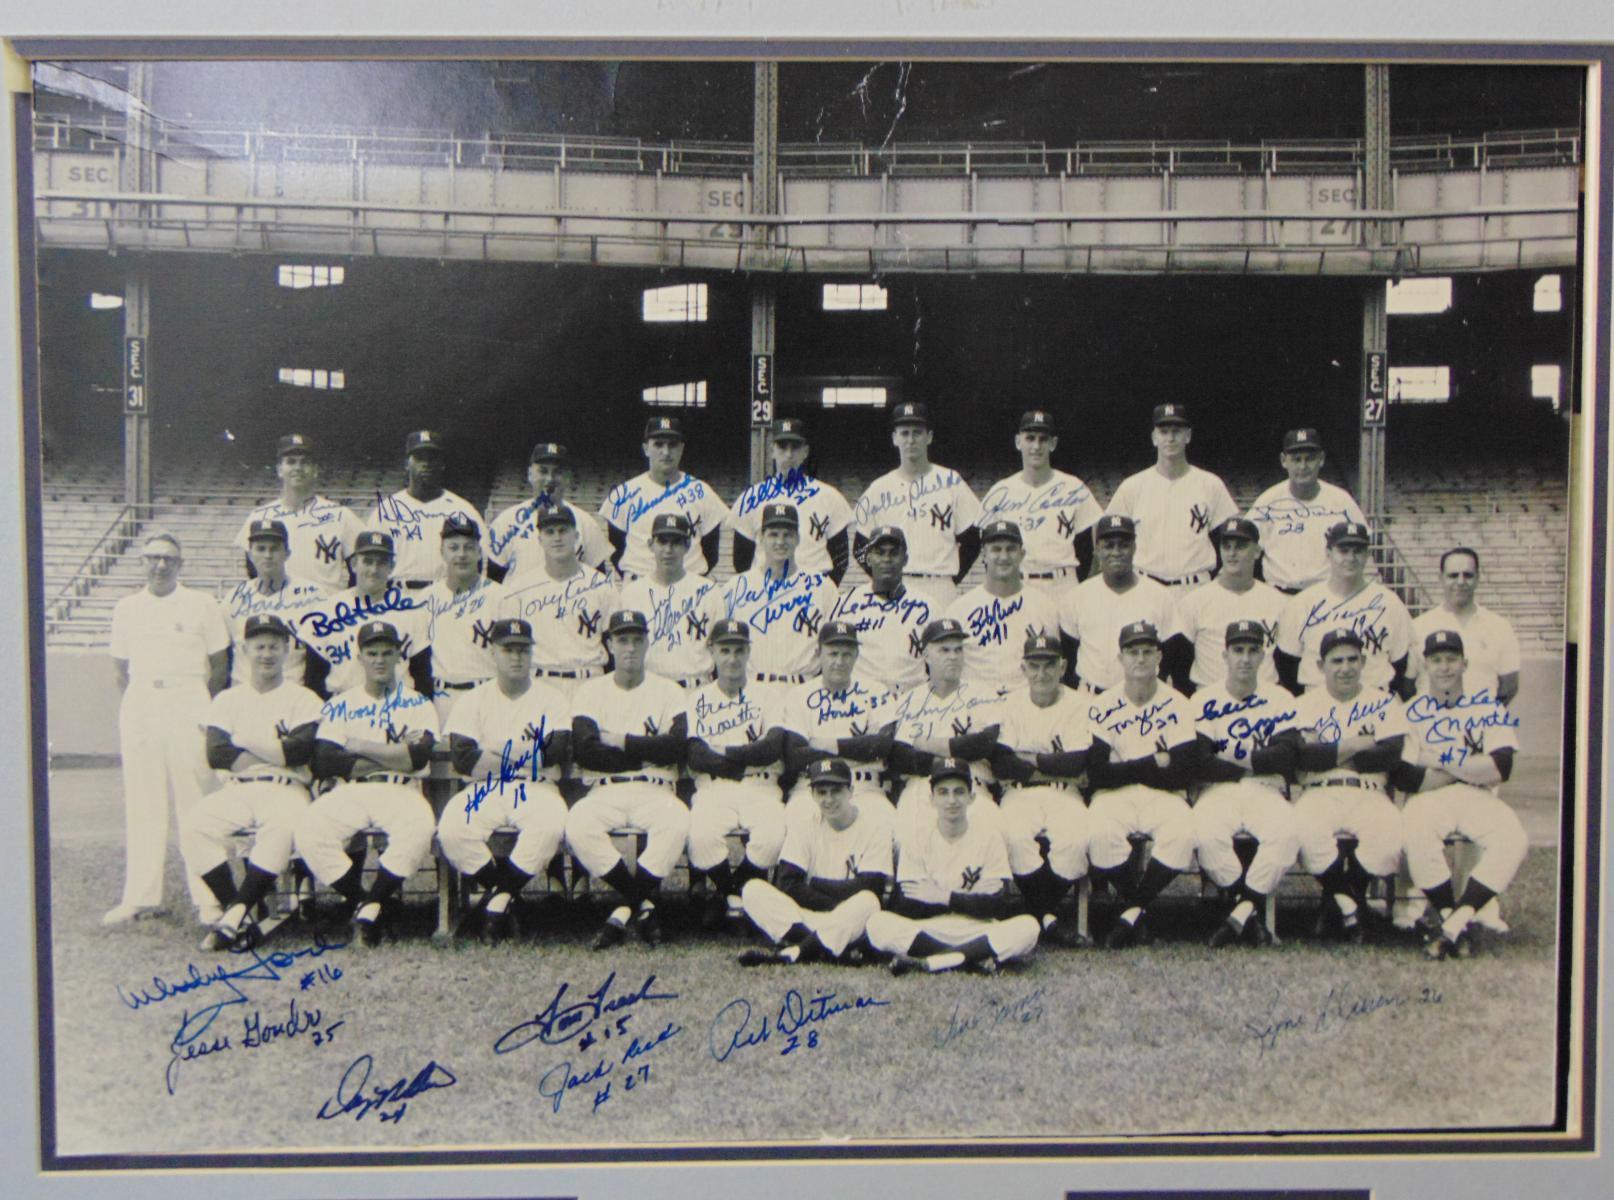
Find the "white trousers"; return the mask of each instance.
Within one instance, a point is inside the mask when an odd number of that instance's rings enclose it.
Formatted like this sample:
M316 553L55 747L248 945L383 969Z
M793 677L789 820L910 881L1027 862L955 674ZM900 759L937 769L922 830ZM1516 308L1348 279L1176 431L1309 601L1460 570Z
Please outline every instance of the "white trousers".
M194 806L218 784L207 763L204 727L211 696L200 678L193 684L160 688L132 682L122 697L119 712L120 752L125 805L126 871L122 905L157 908L163 901L163 880L169 836L171 800L182 836ZM216 908L216 900L197 874L187 872L190 897L199 910Z
M346 845L363 828L380 828L387 836L387 846L378 863L392 875L407 878L417 870L430 850L435 818L418 785L410 786L389 782L361 782L345 782L315 800L303 813L295 829L295 850L320 882L329 885L346 874L352 865Z
M1090 830L1088 853L1092 866L1099 869L1115 868L1128 860L1131 852L1129 836L1144 833L1153 839L1152 858L1171 870L1182 871L1189 866L1195 846L1195 826L1192 812L1182 795L1141 785L1128 786L1100 791L1093 796L1089 812Z
M1315 876L1328 868L1337 855L1337 838L1342 834L1358 838L1357 861L1372 876L1388 876L1398 868L1403 840L1402 814L1382 789L1345 786L1311 786L1302 793L1295 807L1302 865Z
M1080 879L1087 872L1090 820L1087 806L1075 785L1023 787L1010 785L1001 800L1000 815L1011 871L1017 875L1030 875L1041 866L1041 850L1036 840L1039 835L1045 836L1049 842L1048 863L1054 874L1067 881Z
M775 944L796 924L806 925L831 954L839 955L863 933L872 916L879 912L879 899L871 890L858 891L827 912L804 909L786 894L765 881L753 878L747 882L741 892L742 905L748 917Z
M1517 815L1506 803L1487 790L1458 782L1427 792L1418 793L1408 798L1402 817L1407 864L1414 884L1421 889L1434 887L1451 878L1444 852L1444 839L1455 834L1468 838L1482 854L1471 876L1493 892L1501 893L1510 885L1528 852L1528 837Z
M1246 834L1257 840L1258 847L1245 876L1247 887L1265 896L1273 893L1299 853L1298 817L1286 798L1275 789L1245 780L1213 784L1201 791L1192 810L1196 830L1197 852L1201 869L1218 887L1227 888L1238 881L1242 869L1232 842L1237 834Z
M727 834L738 826L749 830L745 857L756 866L767 870L777 863L786 832L785 810L777 783L766 779L740 780L704 779L693 794L688 833L688 854L690 865L697 870L709 870L728 858Z
M481 785L475 784L461 789L445 805L437 825L438 842L444 856L461 874L474 874L492 859L488 839L499 829L514 828L518 834L510 855L510 864L529 875L536 875L559 849L568 816L565 802L554 783L543 780L525 780L505 784L478 795Z
M186 828L181 829L181 845L188 871L200 876L227 860L233 836L243 829L253 831L254 837L248 860L260 869L279 876L290 860L296 826L311 800L306 786L260 781L238 783L226 781L219 790L207 796L192 811Z
M654 782L631 782L612 784L597 783L568 812L565 830L566 843L592 877L601 877L621 860L609 833L612 828L629 825L642 829L647 833L646 847L637 860L652 874L663 879L672 869L686 845L691 814L674 793L671 785Z
M951 913L920 919L909 918L885 911L879 911L869 917L866 931L869 941L876 949L888 954L907 954L920 933L928 934L937 941L951 947L959 947L980 936L986 936L996 957L1003 960L1026 956L1035 948L1040 930L1038 920L1026 913L1000 920L992 920Z

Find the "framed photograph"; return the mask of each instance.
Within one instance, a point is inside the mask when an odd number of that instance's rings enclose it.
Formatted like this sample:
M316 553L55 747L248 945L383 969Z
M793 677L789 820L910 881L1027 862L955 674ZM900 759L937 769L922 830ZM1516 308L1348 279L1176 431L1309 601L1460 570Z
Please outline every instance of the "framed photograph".
M1006 1168L1041 1186L1076 1164L1106 1187L1196 1185L1422 1187L1437 1163L1475 1196L1512 1170L1565 1171L1596 1147L1604 775L1609 253L1607 46L1091 44L1016 42L217 42L20 39L13 48L32 855L34 1153L39 1173L293 1190L294 1172L358 1168L342 1186L486 1194L598 1183L704 1190L676 1167L722 1167L796 1195L821 1169L873 1194L898 1166L942 1195Z

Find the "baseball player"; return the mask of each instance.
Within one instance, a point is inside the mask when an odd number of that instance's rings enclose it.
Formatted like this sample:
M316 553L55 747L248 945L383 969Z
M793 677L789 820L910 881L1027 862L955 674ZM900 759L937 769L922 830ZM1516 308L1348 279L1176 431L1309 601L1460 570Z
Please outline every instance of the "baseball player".
M287 531L289 574L330 591L340 591L351 585L346 564L362 523L350 509L317 493L319 470L312 440L306 434L294 433L278 439L276 473L281 483L280 496L250 511L234 543L248 556L246 570L250 578L255 568L250 556L249 538L254 527L264 521L282 521Z
M1187 462L1187 449L1193 433L1185 404L1169 403L1154 407L1152 440L1156 450L1156 464L1123 480L1112 498L1107 513L1132 517L1136 525L1138 570L1177 592L1209 581L1216 565L1215 550L1208 532L1239 511L1222 479Z
M609 674L582 682L573 696L573 756L581 779L590 789L569 811L566 826L567 847L593 877L613 886L625 902L613 909L591 945L599 951L623 941L630 921L646 946L660 944L664 937L655 903L662 881L675 864L688 839L690 814L675 792L678 769L684 760L688 729L688 693L670 681L645 673L648 621L642 611L618 610L609 615L604 636L616 665ZM628 824L646 832L646 844L631 873L611 840L610 830Z
M854 552L859 560L874 528L893 524L904 531L908 553L903 579L909 591L926 599L937 616L955 599L957 583L965 577L979 552L979 534L974 527L981 514L980 503L959 472L930 463L929 450L933 437L927 405L905 401L892 409L892 441L899 454L899 467L872 482L855 505Z
M1185 794L1200 757L1191 702L1159 679L1161 644L1159 632L1146 621L1125 625L1118 636L1122 684L1091 701L1089 712L1093 742L1088 759L1088 776L1093 792L1089 813L1089 862L1095 882L1109 882L1123 901L1123 911L1105 941L1109 949L1149 943L1146 908L1190 862L1195 846L1195 825ZM1141 876L1130 869L1131 837L1140 833L1153 839L1152 854Z
M820 676L789 689L780 702L776 720L781 736L784 767L798 779L785 810L790 823L810 817L814 809L804 773L812 764L832 757L848 765L848 782L858 798L891 809L881 785L881 775L893 744L896 692L870 680L859 671L860 641L856 628L847 621L826 621L819 631Z
M1402 813L1404 851L1413 883L1423 890L1439 919L1424 950L1431 959L1472 957L1478 914L1508 888L1528 852L1528 837L1516 813L1499 797L1500 787L1509 779L1518 745L1517 720L1502 703L1467 687L1464 637L1454 630L1439 630L1428 634L1422 651L1431 690L1414 697L1405 710L1413 763L1402 763L1393 777L1397 789L1409 795ZM1478 848L1480 857L1460 896L1456 894L1443 849L1446 837L1464 836Z
M574 479L566 447L557 443L540 441L531 451L527 476L533 497L507 508L490 520L488 528L488 574L496 580L535 569L544 561L535 520L539 509L563 506L571 510L579 532L578 558L585 568L608 569L612 548L596 516L565 500Z
M1401 759L1408 729L1404 707L1389 691L1366 685L1367 664L1361 635L1347 626L1329 629L1321 638L1319 664L1323 685L1309 689L1297 699L1294 727L1278 736L1294 741L1300 794L1295 806L1302 865L1321 883L1324 896L1315 933L1321 937L1335 921L1343 938L1359 944L1365 938L1360 916L1370 878L1392 875L1400 862L1403 833L1402 816L1387 792L1389 773ZM1342 852L1337 841L1342 833L1358 839L1354 851Z
M859 635L861 667L871 680L889 688L904 690L920 685L926 677L919 636L932 617L931 605L923 596L908 592L902 576L907 557L906 538L899 526L882 525L870 530L862 559L871 582L844 584L830 616L853 625Z
M665 513L679 512L688 519L693 536L685 561L687 571L703 576L716 561L722 526L730 511L712 487L680 469L686 443L680 422L674 417L654 417L645 424L643 448L648 470L610 490L600 510L613 548L613 561L624 576L645 576L654 569L650 543L653 517Z
M1091 943L1070 921L1056 917L1055 910L1072 885L1088 872L1088 809L1077 787L1085 772L1091 737L1086 698L1061 682L1066 669L1060 638L1047 633L1030 635L1022 646L1022 670L1028 686L1006 698L993 763L994 774L1005 785L999 811L1009 864L1028 912L1037 919L1043 936L1057 945L1073 948Z
M341 781L302 812L295 829L295 850L316 877L353 905L351 948L378 946L390 911L406 880L427 858L436 821L421 788L440 729L430 698L406 686L399 675L404 637L389 621L369 621L358 628L356 641L364 682L335 696L323 705L314 751L314 774ZM370 887L363 885L364 858L351 859L346 847L355 834L370 827L380 828L387 840Z
M1290 596L1326 579L1330 570L1325 539L1328 528L1344 521L1366 526L1368 520L1350 493L1318 478L1326 457L1316 429L1304 428L1288 431L1283 438L1280 460L1288 478L1263 492L1248 512L1248 519L1256 525L1264 554L1261 571L1266 581Z
M1330 577L1290 598L1280 620L1277 667L1280 680L1293 691L1315 688L1322 680L1320 646L1327 633L1340 628L1353 632L1365 650L1363 685L1372 688L1384 688L1404 698L1413 692L1408 667L1413 622L1403 602L1381 581L1366 574L1371 536L1365 525L1343 521L1331 527L1327 535Z
M218 950L249 946L257 940L251 913L270 894L290 859L296 822L309 803L310 765L323 701L313 692L284 678L284 668L293 639L290 628L276 615L254 615L246 619L241 652L247 661L248 681L228 688L213 698L205 719L207 763L222 779L222 786L195 806L180 838L188 870L207 884L223 914L202 944L204 949ZM230 841L243 828L255 833L242 884L237 888L229 862Z
M356 537L349 567L356 584L344 592L328 594L318 608L309 608L298 615L294 631L307 648L323 659L328 671L324 686L330 696L360 686L366 676L360 663L356 635L362 622L380 619L387 621L401 637L401 652L414 690L429 697L434 693L430 634L431 614L419 597L410 595L393 579L394 545L390 534L365 529Z
M1065 592L1059 603L1060 630L1071 641L1066 652L1074 667L1074 676L1094 692L1117 686L1122 676L1118 659L1110 650L1124 625L1147 622L1167 641L1162 667L1173 680L1183 680L1193 647L1180 632L1173 593L1154 579L1139 574L1133 565L1136 546L1135 524L1130 517L1107 514L1094 525L1098 573Z
M976 799L970 764L960 759L942 756L933 765L928 779L933 818L919 825L898 846L897 892L891 910L872 913L867 922L867 937L873 949L893 956L889 969L898 976L915 970L936 973L963 967L987 974L995 973L1001 962L1028 957L1037 945L1038 919L1028 914L1010 916L1007 888L1010 866L997 824L972 820L970 808Z
M1196 693L1193 702L1201 759L1193 814L1200 868L1233 902L1228 917L1211 936L1209 946L1217 949L1243 940L1260 947L1275 941L1262 916L1266 902L1296 859L1299 847L1297 823L1288 799L1287 779L1294 771L1295 743L1276 737L1295 723L1296 699L1273 681L1262 680L1267 654L1267 633L1260 621L1243 619L1230 622L1222 632L1223 680ZM1242 867L1233 841L1240 833L1255 838L1258 847L1247 868Z
M1058 590L1088 576L1093 554L1092 526L1104 512L1086 485L1076 477L1051 467L1051 458L1060 441L1052 414L1041 409L1023 413L1014 442L1022 463L1021 471L993 485L983 498L981 522L1014 521L1023 533L1026 551L1023 569L1027 580Z
M1222 564L1215 579L1176 597L1176 618L1182 634L1192 643L1192 662L1186 694L1222 681L1226 671L1222 635L1233 621L1254 621L1263 629L1267 640L1261 663L1262 683L1277 683L1278 675L1272 656L1276 649L1280 620L1289 600L1271 585L1255 578L1262 551L1256 525L1245 518L1232 517L1217 527L1214 534Z
M1518 693L1520 673L1520 646L1508 620L1474 600L1480 572L1478 552L1467 547L1455 547L1442 554L1439 567L1444 601L1414 620L1412 626L1412 669L1420 693L1432 691L1425 663L1417 651L1430 634L1449 629L1461 635L1468 663L1463 676L1468 690L1477 696L1484 689L1501 704L1509 704Z
M289 536L285 523L275 518L250 522L247 531L248 558L254 569L253 577L230 584L223 598L224 612L236 646L243 644L245 623L254 615L276 615L293 626L304 612L319 608L325 602L325 593L318 585L288 576L286 570ZM329 668L318 655L308 656L300 642L293 641L284 668L286 675L319 692ZM252 673L242 651L232 655L231 684L236 687L247 682Z
M820 625L834 607L839 591L828 576L799 567L795 557L800 540L799 513L792 504L772 503L763 506L761 525L763 564L735 577L705 598L706 609L714 617L739 621L749 626L752 634L751 669L755 681L767 683L799 684L817 671L817 641Z
M719 928L726 918L737 923L742 917L741 892L748 880L762 878L776 864L785 836L785 817L779 782L784 733L773 723L775 694L767 687L750 682L749 659L751 637L748 625L729 619L715 621L708 641L716 667L716 680L697 689L688 697L689 731L687 767L695 782L689 822L688 857L692 870L706 873L713 889L702 919L707 929ZM727 836L735 828L748 829L744 860L737 869L731 869Z
M432 649L432 663L435 677L433 696L443 719L460 696L494 674L489 631L505 594L502 586L480 573L480 532L467 515L457 513L445 518L440 527L440 547L446 570L445 575L413 598L429 615L428 639Z
M981 525L981 553L985 567L984 581L958 598L944 614L957 619L966 631L965 674L974 683L1008 691L1024 684L1021 651L1028 636L1048 634L1057 638L1060 622L1057 604L1048 590L1027 587L1020 569L1027 553L1019 526L1012 520L994 520Z
M488 635L495 676L475 686L458 700L444 727L455 771L471 781L446 803L437 825L437 838L445 858L481 892L482 941L497 942L507 936L510 908L524 887L560 847L568 812L558 787L570 750L572 713L569 701L553 688L533 680L533 630L529 623L516 617L489 621ZM494 858L487 842L496 831L513 826L518 834L507 860Z
M853 769L843 760L828 757L809 764L805 779L817 808L811 819L791 826L781 851L776 886L756 877L747 881L741 893L744 913L772 944L769 948L750 947L738 956L742 967L821 960L852 965L862 960L859 945L871 917L876 914L893 869L889 806L853 794Z
M775 420L770 431L774 474L747 488L735 501L730 522L734 535L730 556L736 575L751 569L760 535L761 510L768 502L793 504L808 525L798 555L802 569L826 575L839 586L849 565L849 537L853 516L851 507L840 491L803 471L810 452L805 421L793 417Z
M407 487L387 497L380 497L366 527L390 535L397 552L396 575L406 589L423 588L444 575L446 567L439 552L438 525L449 516L457 513L472 520L479 531L479 546L486 551L486 528L479 510L467 500L444 487L445 450L440 433L424 430L411 433L406 438Z
M119 733L126 825L126 876L121 902L102 917L102 925L117 925L161 910L171 802L183 832L194 807L214 785L199 729L204 725L210 697L225 689L231 636L218 602L211 596L178 583L184 559L177 539L167 532L152 532L141 546L146 587L119 599L112 613L110 648L120 692ZM212 893L198 876L190 875L187 886L204 924L213 925L222 916Z
M686 687L700 687L712 679L712 655L707 635L712 619L708 597L720 587L713 579L688 573L683 563L693 539L689 520L681 513L658 514L652 522L651 546L655 566L650 574L625 581L621 590L621 605L647 613L650 623L647 669Z
M609 573L583 566L576 557L578 533L573 512L567 507L542 508L535 518L545 561L536 569L507 579L497 615L527 620L535 631L535 673L565 695L573 695L581 681L596 677L607 668L607 652L601 639L602 621L619 606L616 588Z

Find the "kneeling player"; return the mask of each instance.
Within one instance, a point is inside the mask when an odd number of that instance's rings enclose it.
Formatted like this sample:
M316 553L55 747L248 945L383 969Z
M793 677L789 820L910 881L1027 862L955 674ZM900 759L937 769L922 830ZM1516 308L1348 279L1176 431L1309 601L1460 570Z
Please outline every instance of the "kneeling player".
M192 811L181 836L187 869L208 884L224 914L203 942L203 949L223 949L255 941L256 933L250 914L271 890L290 859L296 822L309 804L310 765L322 703L312 691L284 680L284 667L292 640L291 629L276 615L252 615L245 620L243 643L247 681L227 689L211 700L206 722L208 765L223 774L225 786L205 797ZM256 830L242 885L237 890L228 861L228 841L243 827Z
M572 716L570 703L556 690L533 679L532 626L522 618L493 621L489 636L496 677L475 686L455 703L445 729L455 770L473 781L446 803L438 824L438 842L446 859L482 891L482 940L496 942L505 936L510 906L523 888L560 847L568 809L557 787L570 744ZM499 861L491 853L487 841L497 829L515 827L518 836L507 860Z
M892 874L891 811L883 802L853 797L853 771L845 761L831 757L810 763L805 775L819 811L812 818L791 824L780 857L777 887L757 878L746 882L741 894L745 913L774 946L745 950L738 958L742 966L824 960L851 965L859 960L852 948L879 910L880 898Z
M899 845L899 893L892 910L873 913L866 932L874 949L893 955L890 966L894 975L916 970L939 972L966 966L983 973L994 973L1002 961L1028 956L1038 943L1038 919L1028 914L1008 917L1007 885L1010 872L1004 841L994 824L971 823L969 810L974 798L971 769L967 761L944 756L931 768L929 797L935 813L933 821L914 829L912 837Z
M1509 886L1528 852L1528 837L1518 817L1497 793L1510 774L1517 745L1517 718L1485 691L1471 695L1463 691L1467 662L1460 633L1444 630L1430 633L1424 642L1424 661L1430 692L1414 698L1407 707L1407 723L1416 753L1416 766L1403 766L1394 777L1398 789L1413 792L1402 813L1406 860L1414 884L1423 890L1439 916L1439 924L1425 948L1429 958L1470 957L1473 951L1473 923L1476 913ZM1464 836L1480 850L1480 857L1460 896L1456 895L1443 849L1446 837Z
M379 944L385 908L429 853L435 819L421 788L439 729L431 700L398 682L402 640L393 624L377 620L360 626L356 638L365 683L337 695L325 704L315 745L314 768L318 776L345 780L306 808L296 826L296 850L317 878L354 905L352 946L373 946ZM372 826L381 829L388 842L368 891L362 881L364 858L350 859L346 846L355 834Z

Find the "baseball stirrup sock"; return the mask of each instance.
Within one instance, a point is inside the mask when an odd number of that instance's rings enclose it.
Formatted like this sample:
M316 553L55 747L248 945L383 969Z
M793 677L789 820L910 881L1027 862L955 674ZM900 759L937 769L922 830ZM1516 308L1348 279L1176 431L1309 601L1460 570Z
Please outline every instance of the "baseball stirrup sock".
M401 891L404 881L403 877L396 875L384 868L378 868L367 898L368 902L383 902Z
M1046 881L1042 877L1043 867L1036 872L1022 875L1014 875L1014 880L1022 898L1027 912L1040 918L1048 913L1051 906L1048 902Z
M937 954L952 949L948 944L939 940L926 931L920 930L914 937L906 953L913 957L925 957Z
M1497 893L1471 876L1467 882L1460 902L1461 906L1472 908L1476 913L1488 903Z
M501 874L498 859L491 858L475 872L468 876L469 881L485 892L491 892L496 890Z
M619 859L617 863L601 877L602 881L616 890L630 906L636 903L641 894L634 874L629 871L625 863Z
M1179 873L1176 869L1166 867L1155 859L1151 859L1135 889L1136 903L1142 906L1146 906L1159 896Z
M635 881L640 895L642 899L647 899L656 895L659 891L662 884L662 878L651 873L640 863L636 863Z
M706 871L709 880L713 888L719 895L726 896L733 894L735 890L734 873L729 863L725 860Z
M1456 906L1457 900L1454 892L1452 879L1448 878L1438 885L1424 889L1424 894L1430 904L1438 911L1443 913L1448 912Z
M502 861L499 879L496 886L498 891L516 897L535 876L514 865L508 858Z
M270 894L279 879L277 875L248 861L245 877L236 897L236 903L243 905L250 911Z
M956 948L958 953L962 955L965 962L971 962L980 961L993 956L995 952L988 936L983 933Z
M331 889L347 900L355 903L361 900L364 894L362 883L363 859L353 863L348 870L331 884Z
M200 876L218 902L221 908L228 908L237 901L237 890L228 861L220 863Z

